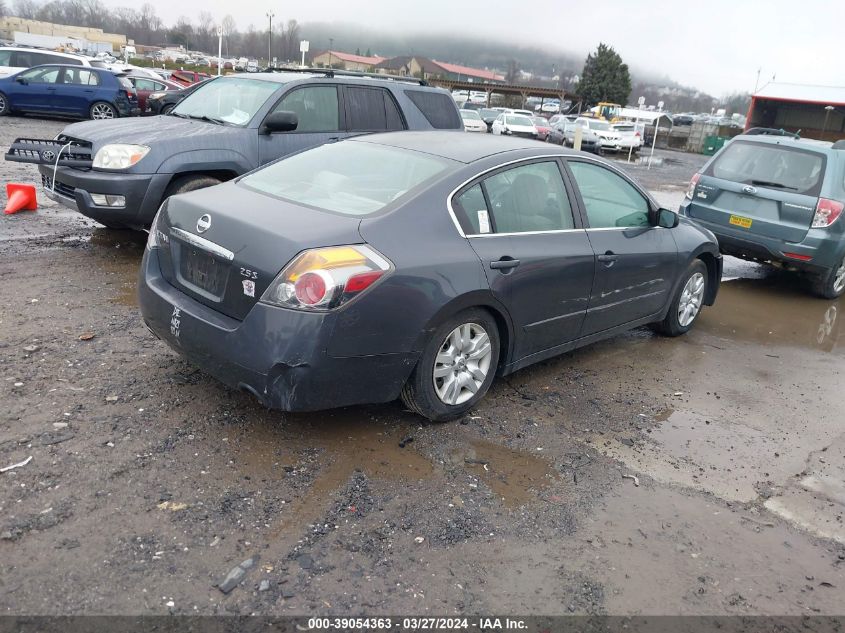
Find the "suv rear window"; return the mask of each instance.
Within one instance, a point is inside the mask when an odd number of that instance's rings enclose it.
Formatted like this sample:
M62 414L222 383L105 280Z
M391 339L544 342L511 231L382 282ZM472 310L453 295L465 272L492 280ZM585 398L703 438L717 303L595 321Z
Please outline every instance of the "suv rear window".
M406 94L435 129L463 129L463 123L453 100L449 95L431 91L407 90Z
M739 183L798 193L813 196L819 196L826 162L825 156L819 153L789 146L741 141L734 141L725 147L705 173L714 177Z

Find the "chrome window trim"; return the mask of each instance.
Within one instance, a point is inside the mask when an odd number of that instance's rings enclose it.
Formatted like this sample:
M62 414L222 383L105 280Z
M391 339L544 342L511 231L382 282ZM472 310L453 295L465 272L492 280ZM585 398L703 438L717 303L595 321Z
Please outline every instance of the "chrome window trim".
M234 253L217 244L206 239L192 234L179 228L170 228L171 235L175 236L191 245L202 249L210 253L228 261L233 261L234 257Z

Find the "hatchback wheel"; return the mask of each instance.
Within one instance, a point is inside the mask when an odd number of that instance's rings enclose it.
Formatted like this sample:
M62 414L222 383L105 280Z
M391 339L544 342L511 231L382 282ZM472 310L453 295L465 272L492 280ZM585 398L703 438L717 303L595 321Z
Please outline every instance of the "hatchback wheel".
M104 102L95 102L90 109L90 119L112 119L117 118L118 114L115 108L111 104Z
M834 299L840 297L845 291L845 257L838 265L826 273L816 277L814 281L814 292L820 296L827 299Z
M499 356L499 333L495 322L488 312L478 309L473 309L457 315L438 327L428 342L418 363L402 391L402 399L408 408L421 415L434 421L448 421L459 417L468 411L485 395L495 377Z
M701 260L697 259L690 264L685 273L673 299L668 313L662 321L653 325L654 330L668 336L676 336L686 333L691 327L700 313L707 290L707 267Z
M10 108L9 104L8 99L4 93L0 92L0 116L6 115L10 113Z

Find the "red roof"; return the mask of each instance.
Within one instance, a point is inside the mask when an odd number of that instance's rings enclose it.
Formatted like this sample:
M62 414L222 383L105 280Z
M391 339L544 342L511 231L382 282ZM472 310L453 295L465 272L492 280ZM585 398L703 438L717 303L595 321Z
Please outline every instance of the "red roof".
M464 75L489 81L503 81L505 80L504 76L499 75L491 71L479 69L432 60L437 65L447 72Z
M341 52L333 51L325 51L320 54L326 54L330 53L332 57L342 61L370 65L375 65L387 59L379 56L373 56L369 57Z

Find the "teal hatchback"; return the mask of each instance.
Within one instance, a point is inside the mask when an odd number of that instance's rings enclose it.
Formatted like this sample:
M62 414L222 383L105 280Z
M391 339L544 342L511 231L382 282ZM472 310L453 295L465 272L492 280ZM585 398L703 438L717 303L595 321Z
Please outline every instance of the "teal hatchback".
M840 219L845 207L845 141L830 143L780 136L740 135L724 146L692 179L679 213L695 220L717 236L722 253L792 269L806 274L815 293L827 299L837 298L845 292L845 218Z

